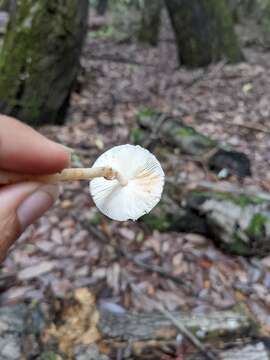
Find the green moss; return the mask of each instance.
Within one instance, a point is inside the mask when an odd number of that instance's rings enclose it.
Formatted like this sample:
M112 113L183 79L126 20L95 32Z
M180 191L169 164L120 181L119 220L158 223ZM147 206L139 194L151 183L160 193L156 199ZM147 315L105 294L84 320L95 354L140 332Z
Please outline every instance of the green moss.
M243 256L245 255L249 255L250 253L250 245L246 243L243 242L236 234L233 239L231 243L227 244L226 243L226 248L229 252L234 254Z
M133 144L137 144L141 145L145 139L145 135L144 131L140 128L138 127L134 127L136 128L131 129L130 134L130 140Z
M1 111L6 113L13 114L33 125L43 122L54 122L64 103L76 76L78 52L73 49L79 49L83 33L78 4L76 0L71 0L67 3L65 2L25 0L17 2L17 8L16 13L9 22L0 56L0 85Z
M162 3L161 0L148 0L142 2L141 21L140 28L138 32L138 40L144 43L156 46L158 42L159 38L159 32L161 16Z
M91 218L90 220L90 224L95 226L100 224L102 220L102 217L100 213L99 212L95 212Z
M99 30L95 31L91 31L89 32L89 36L93 38L108 38L113 36L115 31L114 27L112 26L103 26L105 27L101 27Z
M228 62L236 62L241 61L243 57L237 41L237 38L234 32L232 18L226 0L199 0L201 1L193 0L185 1L171 0L166 2L175 32L178 49L179 59L180 65L195 67L205 66L225 58Z
M57 360L58 357L57 354L51 351L47 352L45 352L40 355L40 360Z
M261 238L265 235L263 235L265 226L266 223L270 221L270 219L266 216L258 213L254 215L246 232L247 232L248 235L253 238Z
M170 228L171 224L169 217L165 214L159 215L160 216L153 214L147 214L141 218L144 223L151 228L151 229L160 231L161 232L167 231Z
M194 135L195 132L194 129L193 129L189 127L181 127L183 128L179 128L179 129L176 133L176 135L181 136L190 136Z
M143 108L143 109L139 111L136 115L139 121L144 118L147 117L153 117L157 115L158 113L155 109L149 108Z
M243 208L248 205L259 205L265 203L265 201L261 199L254 196L247 196L243 194L235 195L225 192L216 192L198 191L194 191L193 190L192 195L199 197L206 198L204 199L210 198L220 200L225 200L230 201L239 206Z

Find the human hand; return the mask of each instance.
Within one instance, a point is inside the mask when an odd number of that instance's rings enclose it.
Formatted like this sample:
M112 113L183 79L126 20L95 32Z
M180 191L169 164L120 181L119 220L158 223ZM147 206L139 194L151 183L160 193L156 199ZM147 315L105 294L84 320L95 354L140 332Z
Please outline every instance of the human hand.
M28 126L12 118L0 115L0 170L6 170L19 173L40 174L47 174L60 171L69 165L70 157L69 151L63 146L49 140ZM58 185L46 185L34 182L26 182L14 185L0 187L0 261L4 259L9 248L25 229L50 208L58 196Z

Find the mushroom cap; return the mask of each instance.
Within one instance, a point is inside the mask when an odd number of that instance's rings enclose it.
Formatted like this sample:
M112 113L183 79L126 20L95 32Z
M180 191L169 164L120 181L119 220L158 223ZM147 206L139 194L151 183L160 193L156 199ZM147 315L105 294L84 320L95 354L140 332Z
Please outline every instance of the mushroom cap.
M111 219L121 221L132 220L136 220L143 215L151 211L152 209L160 200L164 185L164 173L160 164L156 157L147 150L137 145L126 144L114 147L102 154L95 162L93 167L107 166L112 168L117 171L128 181L127 185L122 186L117 179L111 180L107 180L104 178L95 178L90 183L90 192L97 207L100 211Z

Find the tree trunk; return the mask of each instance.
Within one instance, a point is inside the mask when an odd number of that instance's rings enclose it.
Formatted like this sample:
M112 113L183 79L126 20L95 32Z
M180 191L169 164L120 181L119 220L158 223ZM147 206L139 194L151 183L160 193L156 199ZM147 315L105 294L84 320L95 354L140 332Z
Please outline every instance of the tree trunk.
M178 53L180 64L189 67L202 67L221 60L225 58L229 62L237 62L242 60L243 56L240 50L235 33L234 33L232 17L225 0L199 0L166 0L166 4L172 23L176 38L178 49Z
M97 14L101 16L105 15L106 12L108 8L108 0L99 0L97 4Z
M159 33L161 18L162 0L148 0L144 1L144 5L142 9L142 16L141 23L139 31L138 36L139 41L155 46L157 45L159 37Z
M47 123L63 123L69 100L71 90L74 83L79 65L79 58L86 29L87 21L88 0L67 0L63 1L57 0L22 0L17 3L16 13L10 19L0 58L0 112L14 116L32 125L39 125Z

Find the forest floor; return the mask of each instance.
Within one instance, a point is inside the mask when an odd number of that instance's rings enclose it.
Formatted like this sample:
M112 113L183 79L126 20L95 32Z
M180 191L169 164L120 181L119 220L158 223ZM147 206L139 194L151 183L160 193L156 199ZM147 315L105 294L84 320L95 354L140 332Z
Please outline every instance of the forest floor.
M114 311L152 311L152 304L137 297L133 292L132 283L145 294L163 305L169 310L190 310L195 313L209 312L214 309L228 309L241 302L250 309L267 334L270 330L270 255L263 258L245 258L224 253L216 247L211 240L195 234L149 232L139 223L128 222L120 223L109 220L99 213L91 200L86 182L65 184L60 199L50 212L24 233L2 266L1 273L9 279L2 288L0 299L2 305L27 301L50 302L53 297L63 298L75 288L87 287L96 295L98 304ZM82 61L82 70L77 91L73 93L71 107L66 125L61 127L49 126L39 129L47 136L75 149L76 155L73 166L89 165L107 148L129 142L130 129L135 125L137 114L147 107L179 116L186 123L201 132L246 153L252 161L252 177L244 180L246 184L260 185L264 190L270 190L270 61L269 52L259 47L245 48L246 62L236 65L220 63L203 70L191 71L177 66L176 49L171 34L163 33L158 47L153 48L132 42L120 42L112 36L108 37L89 32ZM207 173L194 160L178 158L182 178L191 181L205 179L211 180L212 175ZM181 280L182 284L160 275L154 269L155 264ZM148 271L138 265L134 259L142 261L153 267L153 271Z

